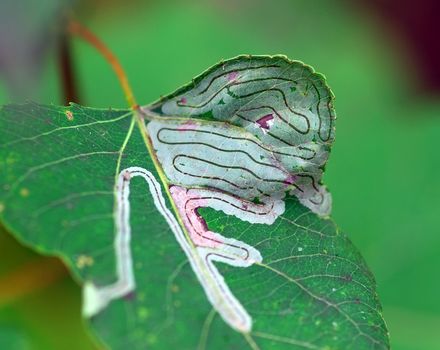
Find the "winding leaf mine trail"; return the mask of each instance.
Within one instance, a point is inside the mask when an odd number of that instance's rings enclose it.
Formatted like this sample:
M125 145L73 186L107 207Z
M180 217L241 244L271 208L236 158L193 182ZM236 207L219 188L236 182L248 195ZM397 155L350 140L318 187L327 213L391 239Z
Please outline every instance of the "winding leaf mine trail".
M235 297L216 267L214 262L220 262L241 268L262 263L263 257L257 249L241 241L210 231L204 219L198 212L199 208L208 207L247 222L270 225L285 211L284 199L287 193L297 196L300 202L319 215L328 215L331 209L331 196L321 182L322 168L328 157L329 144L332 140L334 115L331 105L332 95L320 76L301 63L293 63L281 57L269 59L241 57L214 67L189 85L153 105L140 108L140 112L145 118L138 121L146 140L146 144L158 170L160 179L174 210L173 214L167 206L160 185L151 172L140 167L131 167L120 172L117 180L115 222L117 230L115 245L117 261L117 280L114 284L100 288L86 283L84 313L88 316L96 314L112 300L133 292L135 285L130 247L130 205L129 200L130 182L133 177L140 176L147 182L156 207L167 222L185 253L211 304L233 329L245 333L251 330L252 318ZM205 113L211 113L213 120L200 117Z
M168 348L195 343L187 335L202 325L199 348L206 346L211 322L216 311L232 329L240 332L252 349L260 348L251 336L262 338L267 343L315 349L324 347L341 348L388 347L387 333L374 287L374 280L364 262L346 238L327 217L331 210L331 196L321 180L334 137L335 114L332 94L323 77L308 66L281 56L241 56L219 63L174 92L149 105L138 107L118 61L94 38L90 38L110 61L124 88L131 110L114 111L76 106L60 107L32 104L6 106L0 109L1 134L4 138L0 151L7 163L0 179L0 215L19 238L48 253L56 252L83 269L77 256L92 259L107 251L108 242L97 239L89 232L102 233L101 221L115 228L106 232L113 241L116 264L115 283L99 286L104 271L106 278L115 275L107 263L96 269L78 271L85 280L83 314L88 318L110 307L92 327L109 345L118 347L128 342L136 348L143 348L159 335L157 324L168 325L175 313L168 308L170 284L183 266L180 249L168 241L173 234L187 258L213 309L203 323L204 308L180 308L177 329L170 327L157 338ZM145 286L145 280L136 280L131 247L140 246L131 239L136 217L129 215L136 195L130 196L131 182L137 176L147 183L151 197L137 229L142 230L162 216L172 232L161 236L169 263L157 262L154 281L161 281L161 286ZM264 275L255 274L255 268L241 270L254 285L249 291L241 287L233 288L233 278L226 281L217 268L219 262L235 267L257 266ZM136 302L137 314L130 308L121 313L118 305L108 304L135 291L140 291ZM152 299L141 300L140 295L148 290L166 287L167 315L163 314L164 304ZM213 344L227 344L232 338L227 327L217 333ZM218 211L209 227L199 210L206 207ZM200 288L185 278L186 298ZM152 262L147 254L140 254L138 267ZM148 322L139 316L148 307L154 309ZM149 170L131 165L141 157ZM91 34L74 25L75 30L87 38ZM48 195L42 185L50 183L54 190ZM38 160L27 155L31 148L39 154ZM240 230L239 220L252 224ZM206 300L195 300L194 307L201 306ZM64 147L53 148L62 138ZM100 176L77 176L96 172ZM141 134L132 139L135 129ZM122 324L114 324L115 315ZM90 200L91 206L81 207ZM114 151L116 141L121 146ZM256 231L246 236L248 229ZM159 223L154 229L163 230ZM154 246L148 253L155 254Z
M160 185L152 173L145 169L138 167L131 167L124 170L119 174L117 188L117 209L116 222L117 232L115 240L115 246L117 266L117 280L114 284L103 287L97 287L90 283L86 283L84 291L84 316L91 317L104 309L110 301L126 295L135 290L136 282L134 278L133 265L130 244L131 239L129 194L130 190L130 182L133 177L140 176L147 182L155 205L157 209L167 222L188 259L211 304L231 327L241 332L250 332L252 324L251 317L232 293L213 262L221 262L238 267L247 267L253 264L262 262L262 257L258 250L239 240L224 237L218 233L208 230L205 220L197 213L197 209L203 207L209 207L252 223L272 224L284 211L284 202L280 200L270 200L264 204L255 204L218 191L206 189L192 189L188 190L179 186L170 186L170 192L189 235L189 239L182 230L178 222L166 205Z

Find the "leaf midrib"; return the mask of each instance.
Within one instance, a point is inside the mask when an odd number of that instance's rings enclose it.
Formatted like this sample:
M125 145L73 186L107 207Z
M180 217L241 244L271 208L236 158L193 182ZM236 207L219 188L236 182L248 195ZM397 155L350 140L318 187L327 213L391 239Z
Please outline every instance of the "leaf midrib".
M157 117L143 114L138 109L134 109L134 117L136 120L146 147L161 181L163 187L173 210L174 214L177 219L192 252L195 252L194 257L199 259L199 255L195 251L196 247L191 239L189 234L184 225L174 201L169 190L169 183L163 170L154 152L150 137L147 128L145 127L144 118L147 117L147 118L160 119ZM250 347L254 350L259 350L253 346L254 341L250 341L251 337L252 338L250 333L243 332L239 331L243 336ZM208 273L204 269L203 272L208 281L212 283L212 279ZM175 118L182 120L188 120L188 118Z

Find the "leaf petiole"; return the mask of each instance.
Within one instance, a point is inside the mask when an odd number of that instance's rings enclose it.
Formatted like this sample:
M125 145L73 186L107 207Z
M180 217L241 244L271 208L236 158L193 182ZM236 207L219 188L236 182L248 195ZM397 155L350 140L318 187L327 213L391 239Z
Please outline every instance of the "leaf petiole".
M126 98L127 102L131 109L135 110L139 108L138 107L126 74L119 61L116 57L102 41L97 37L93 33L78 22L74 20L70 20L68 27L68 31L71 35L75 35L79 37L88 43L96 49L105 59L111 66L115 73L119 81Z

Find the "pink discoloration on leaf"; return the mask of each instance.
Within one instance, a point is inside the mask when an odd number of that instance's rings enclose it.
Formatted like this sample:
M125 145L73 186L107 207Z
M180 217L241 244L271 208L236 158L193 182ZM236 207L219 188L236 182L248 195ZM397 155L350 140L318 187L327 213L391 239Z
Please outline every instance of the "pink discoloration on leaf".
M125 300L130 301L134 301L136 298L136 294L133 290L132 292L130 292L123 297Z
M125 171L123 174L124 181L129 181L131 178L131 173L129 171Z
M181 99L177 101L178 105L185 105L187 103L187 99L184 97L181 98Z
M290 174L289 174L287 178L284 181L285 184L287 185L291 185L297 180L297 176Z
M184 122L184 123L179 126L178 125L178 130L180 131L193 130L197 129L198 125L197 123L192 120L188 120Z
M198 213L197 208L194 212L196 216L196 217L200 224L203 228L206 233L208 231L208 227L205 220L204 221L203 217Z
M171 186L170 192L176 205L185 226L193 243L197 246L215 248L222 244L222 240L220 236L213 232L208 230L206 222L201 215L196 212L198 208L207 206L207 200L188 195L188 190L178 186Z
M260 128L267 130L269 130L272 126L274 121L274 117L273 114L269 114L265 115L256 121Z
M234 81L236 80L238 76L238 72L234 71L230 73L227 76L228 81Z

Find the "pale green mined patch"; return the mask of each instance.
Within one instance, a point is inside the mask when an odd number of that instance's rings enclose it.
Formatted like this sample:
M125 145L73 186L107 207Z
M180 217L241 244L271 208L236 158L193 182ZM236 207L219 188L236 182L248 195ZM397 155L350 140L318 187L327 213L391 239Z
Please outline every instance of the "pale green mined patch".
M74 105L62 107L33 104L3 106L0 112L0 166L0 195L0 220L15 236L42 253L62 256L78 282L85 286L85 308L91 332L112 349L330 349L389 349L388 335L375 289L375 282L362 257L330 219L331 197L320 180L334 137L333 96L323 77L304 64L281 57L256 57L244 56L223 62L206 71L190 84L139 111L95 109Z
M185 182L207 184L193 174L175 164L169 165L170 159L166 156L169 152L185 154L185 168L197 167L211 179L211 185L233 192L238 191L238 195L250 199L276 193L286 193L286 187L299 198L302 203L320 215L329 215L331 210L331 196L320 182L331 144L334 138L334 126L336 117L333 106L333 96L323 77L301 62L289 60L283 56L269 57L250 57L242 56L221 63L208 70L188 85L152 105L143 107L143 112L167 118L176 116L185 118L160 127L156 124L150 123L148 127L159 159L163 153L168 162L165 166L173 178ZM235 169L239 167L251 171L230 172L228 176L250 185L242 187L230 188L231 181L225 182L225 169ZM262 189L249 183L258 183L271 188ZM198 159L211 160L202 165ZM190 150L199 157L187 155ZM256 189L251 192L248 186ZM213 183L214 178L219 179Z

